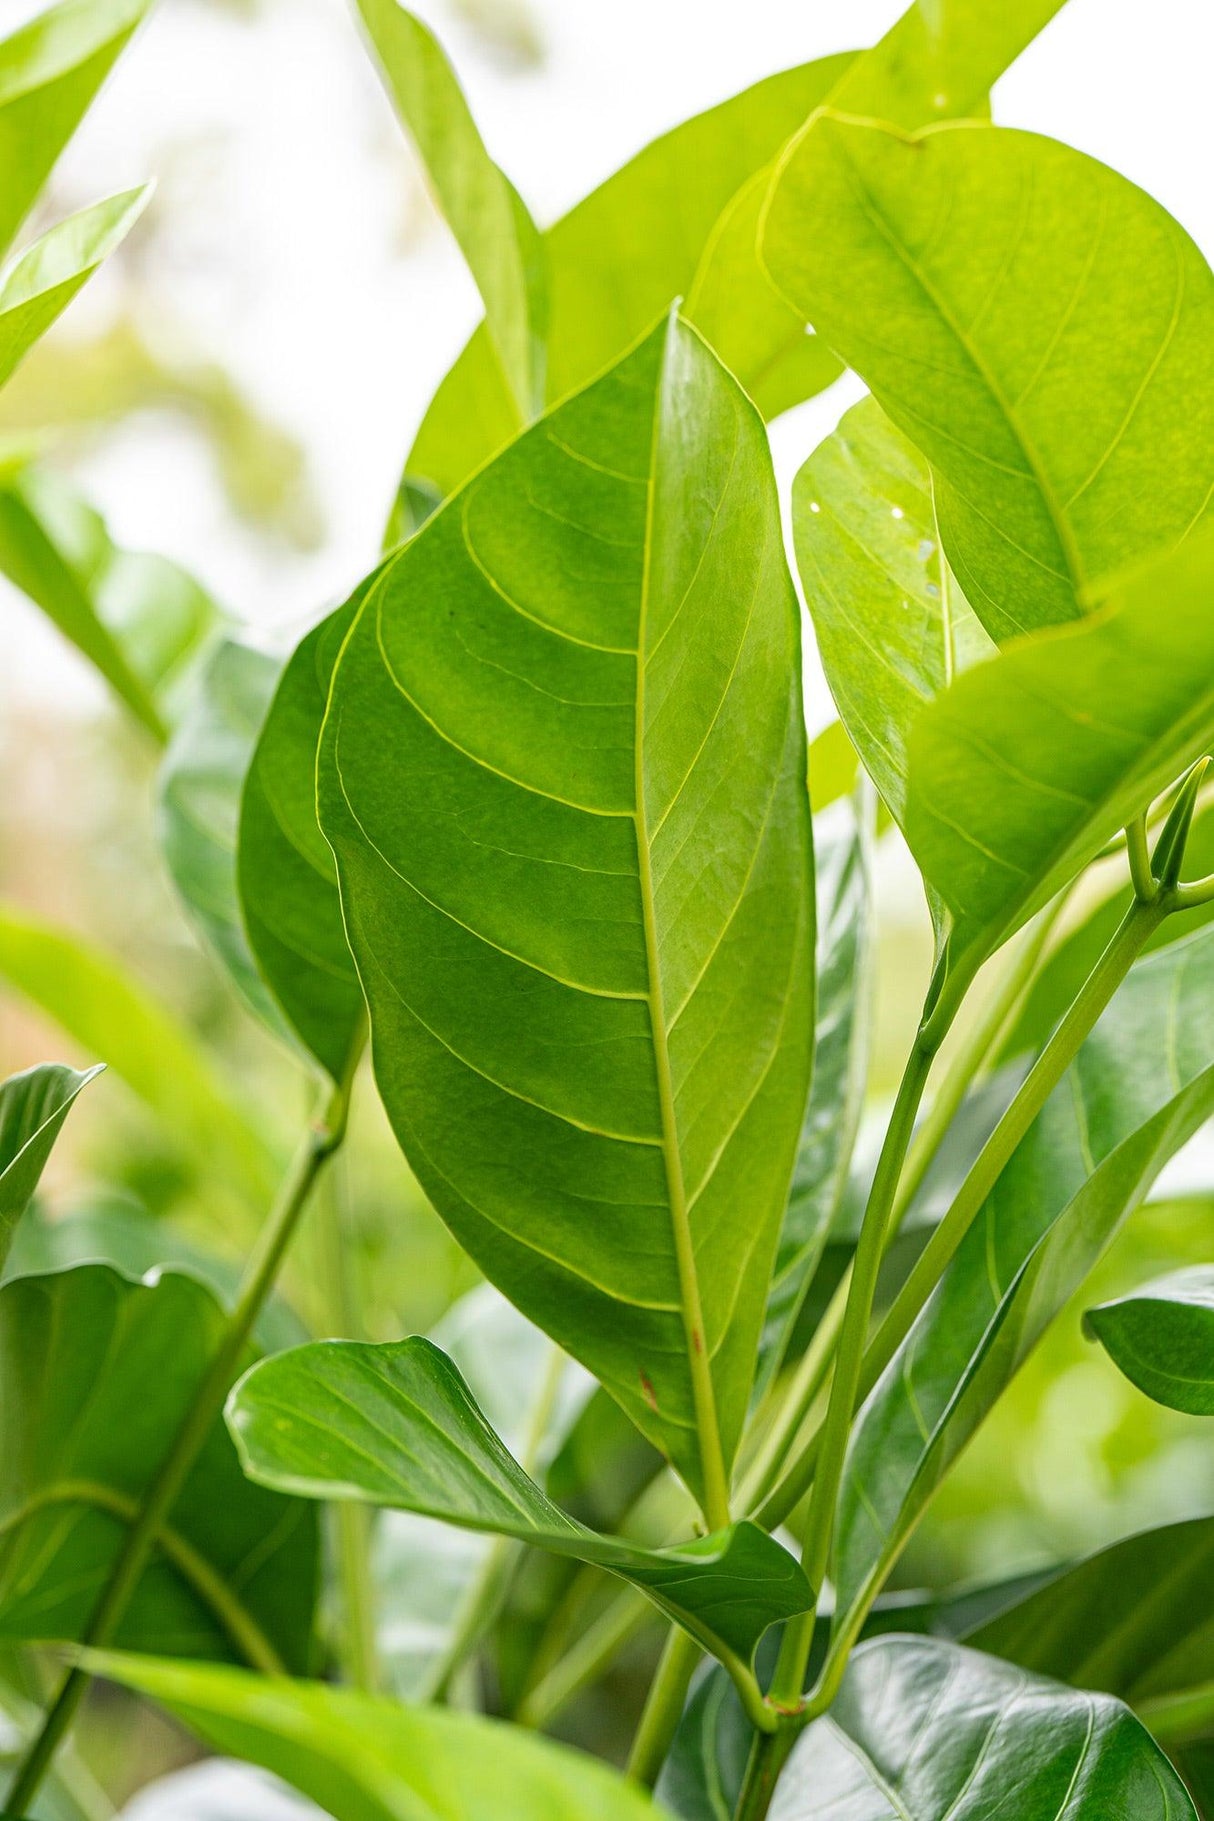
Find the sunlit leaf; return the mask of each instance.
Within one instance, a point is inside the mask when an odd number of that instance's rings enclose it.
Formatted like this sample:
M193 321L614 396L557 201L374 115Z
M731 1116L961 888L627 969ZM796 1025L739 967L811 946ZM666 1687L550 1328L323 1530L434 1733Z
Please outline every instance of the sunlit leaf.
M1089 1310L1083 1319L1086 1332L1100 1343L1123 1374L1155 1402L1193 1415L1214 1416L1214 1267L1195 1266L1164 1276L1128 1294Z
M44 1064L11 1076L0 1085L0 1268L4 1263L13 1239L14 1230L36 1188L52 1148L72 1103L83 1087L99 1072L97 1068L81 1073L63 1064Z

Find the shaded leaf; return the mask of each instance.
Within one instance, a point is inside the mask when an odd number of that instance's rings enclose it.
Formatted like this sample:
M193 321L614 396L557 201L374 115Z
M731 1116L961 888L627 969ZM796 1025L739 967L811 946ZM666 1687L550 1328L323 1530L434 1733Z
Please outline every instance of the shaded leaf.
M349 1498L409 1510L467 1528L492 1532L608 1569L642 1588L669 1615L716 1655L749 1661L767 1625L805 1609L810 1592L797 1563L779 1544L748 1522L666 1550L652 1551L592 1532L563 1513L516 1461L487 1422L457 1368L430 1340L415 1338L378 1346L347 1342L320 1342L265 1361L242 1379L229 1400L229 1423L247 1473L264 1485L318 1499Z
M335 678L320 759L321 822L336 852L348 933L370 1005L377 1082L397 1134L429 1197L492 1282L599 1378L704 1500L718 1452L731 1459L742 1422L807 1088L812 1032L812 878L797 610L783 555L778 505L762 421L696 334L672 316L619 365L534 427L433 518L385 569L348 637Z
M571 1749L492 1720L436 1708L413 1709L323 1684L266 1680L241 1672L110 1655L92 1658L95 1670L164 1704L216 1750L260 1764L318 1803L337 1821L483 1821L491 1814L495 1821L638 1821L657 1814L646 1793L611 1769Z
M269 1198L274 1180L269 1151L257 1128L250 1124L191 1032L110 954L9 904L0 904L0 979L23 994L85 1051L98 1056L121 1077L208 1176L221 1178L260 1205Z
M182 901L204 940L251 1009L276 1035L288 1036L287 1028L252 956L241 917L236 878L237 830L245 776L283 666L274 658L236 640L224 638L214 647L197 680L194 696L171 741L160 770L158 832L161 851Z
M149 9L150 0L67 0L46 10L0 43L0 168L5 176L0 191L0 251L6 249L116 59Z
M9 1077L0 1087L0 1268L4 1265L16 1226L35 1190L51 1150L71 1106L79 1092L99 1071L98 1067L82 1073L62 1064L43 1064Z
M1214 985L1214 939L1202 934L1142 960L1128 977L1007 1165L931 1299L864 1406L853 1431L838 1511L834 1568L838 1632L852 1632L941 1480L1049 1323L1086 1277L1165 1163L1214 1109L1214 1070L1209 1063L1203 1006Z
M1083 1326L1090 1337L1098 1340L1124 1375L1156 1403L1194 1415L1214 1415L1214 1267L1196 1266L1159 1278L1133 1292L1087 1311Z
M0 1416L6 1441L0 1460L0 1636L12 1640L79 1639L151 1478L167 1451L218 1345L226 1317L210 1292L192 1278L165 1272L153 1281L131 1282L107 1266L87 1265L45 1276L17 1278L0 1287ZM222 1422L215 1423L118 1630L122 1645L196 1657L246 1658L267 1669L278 1663L301 1670L309 1664L318 1561L315 1509L253 1486L243 1476Z
M906 136L868 122L824 116L803 131L782 161L764 222L763 257L776 284L839 355L864 378L885 410L928 458L937 474L936 501L945 547L970 604L995 638L1075 619L1101 598L1112 575L1176 545L1205 514L1214 484L1214 273L1181 227L1151 197L1095 160L1050 139L971 122Z
M891 1636L859 1646L829 1715L807 1727L782 1776L771 1810L772 1821L824 1821L843 1812L856 1821L993 1821L1014 1815L1021 1821L1108 1821L1117 1814L1139 1821L1197 1821L1183 1784L1143 1726L1118 1700L1076 1691L943 1641Z
M370 581L305 636L286 663L248 764L240 807L237 840L237 888L249 945L268 987L297 1038L336 1082L347 1079L366 1040L363 994L345 934L334 858L317 820L316 789L317 748L338 653L370 586Z

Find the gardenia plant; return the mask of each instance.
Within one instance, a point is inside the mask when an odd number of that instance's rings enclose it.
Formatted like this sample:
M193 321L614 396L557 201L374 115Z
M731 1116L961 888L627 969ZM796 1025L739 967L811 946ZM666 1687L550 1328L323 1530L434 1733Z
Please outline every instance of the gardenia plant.
M357 0L368 44L481 293L485 317L441 385L411 447L379 566L279 664L211 624L183 629L173 689L141 667L97 587L78 585L39 469L5 476L0 562L82 649L165 753L159 824L167 862L207 941L249 1005L322 1085L235 1299L176 1269L145 1276L116 1259L13 1275L0 1291L0 1634L69 1647L13 1771L8 1814L36 1816L87 1682L100 1674L165 1705L216 1750L270 1770L339 1821L834 1821L1176 1821L1214 1812L1213 1516L1144 1533L1044 1576L891 1607L886 1585L933 1495L1052 1320L1079 1290L1167 1162L1214 1111L1214 880L1200 877L1214 725L1214 274L1178 222L1132 183L1065 144L989 122L988 92L1059 0L914 4L877 46L776 75L660 138L546 231L487 152L438 42L397 0ZM417 1181L499 1298L448 1337L279 1343L264 1316L303 1209L342 1138L368 1043L377 1091ZM10 241L146 0L64 0L0 46L0 228ZM936 942L929 989L874 1163L852 1156L865 1092L873 839L892 821L920 869ZM442 1652L378 1694L364 1507L384 1507L499 1539L476 1556ZM1090 1311L1093 1338L1146 1396L1199 1418L1214 1413L1214 1269L1196 1268ZM451 1699L526 1562L523 1547L584 1566L551 1596L613 1576L619 1593L549 1628L508 1726ZM119 198L49 231L0 282L0 375L5 377L130 222L139 199ZM564 1696L602 1675L650 1605L668 1632L625 1774L541 1736ZM837 716L806 750L801 613L765 426L851 369L869 393L804 460L790 498L795 565ZM0 1106L0 1244L7 1249L69 1106L91 1077L53 1064L5 1083ZM605 1434L644 1437L647 1468L604 1528L567 1508L553 1464L577 1433L592 1454ZM265 1182L266 1156L200 1076L182 1102L244 1193ZM316 1644L318 1506L336 1508L345 1644L326 1659ZM2 967L74 1029L46 933L8 931ZM919 1192L933 1169L950 1190L927 1222ZM864 1212L849 1240L846 1187L860 1179ZM913 1210L917 1247L892 1245Z

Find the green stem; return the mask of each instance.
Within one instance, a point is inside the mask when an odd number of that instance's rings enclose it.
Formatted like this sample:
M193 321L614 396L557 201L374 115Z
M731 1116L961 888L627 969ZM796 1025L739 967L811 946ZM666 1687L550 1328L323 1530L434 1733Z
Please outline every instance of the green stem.
M765 1821L778 1780L798 1736L797 1727L786 1723L775 1734L757 1735L753 1741L734 1821Z
M574 1696L591 1683L629 1641L658 1616L650 1600L628 1588L613 1598L610 1604L565 1653L559 1657L524 1696L514 1717L520 1725L538 1729L544 1727Z
M1145 813L1127 824L1125 834L1130 873L1136 899L1149 903L1155 894L1155 883L1151 862L1147 831L1147 818Z
M768 1495L804 1423L829 1374L845 1316L852 1274L848 1265L782 1395L775 1422L756 1453L738 1488L737 1509L749 1512Z
M1202 1684L1146 1699L1136 1704L1136 1712L1160 1745L1167 1749L1209 1739L1214 1728L1214 1680Z
M652 1789L668 1753L683 1711L690 1682L703 1653L700 1645L679 1627L670 1632L644 1708L628 1762L628 1773Z
M137 1518L129 1530L80 1643L97 1650L111 1642L143 1574L162 1527L212 1429L240 1367L245 1349L319 1173L344 1136L349 1092L348 1084L332 1091L295 1158L265 1224L217 1350L169 1450L147 1490ZM26 1813L92 1679L84 1669L75 1665L67 1674L16 1775L6 1806L16 1814Z

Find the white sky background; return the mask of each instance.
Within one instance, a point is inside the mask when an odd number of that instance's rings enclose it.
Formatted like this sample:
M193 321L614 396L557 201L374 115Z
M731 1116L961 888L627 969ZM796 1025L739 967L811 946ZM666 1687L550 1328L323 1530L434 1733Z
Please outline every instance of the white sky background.
M68 207L158 174L158 239L142 275L148 289L141 320L150 332L181 336L224 363L259 406L302 440L325 515L325 540L307 558L273 549L232 521L200 438L174 419L145 413L93 449L79 475L123 543L168 552L196 570L238 617L272 629L306 624L371 566L401 460L429 395L479 313L473 289L441 224L419 215L411 160L343 0L264 0L250 16L219 0L164 0L123 60L60 166L57 186ZM546 50L538 70L498 60L445 0L417 0L451 51L490 146L543 222L552 219L655 134L777 68L877 38L902 8L888 0L528 0ZM1214 197L1209 72L1214 62L1214 9L1201 0L1072 0L998 87L997 118L1064 137L1150 188L1214 254ZM0 642L7 692L94 700L94 685L31 614L5 599ZM775 427L777 461L786 480L858 390L848 381ZM97 325L115 305L120 277L103 272L73 307L66 331ZM2 29L39 9L38 0L0 0Z

